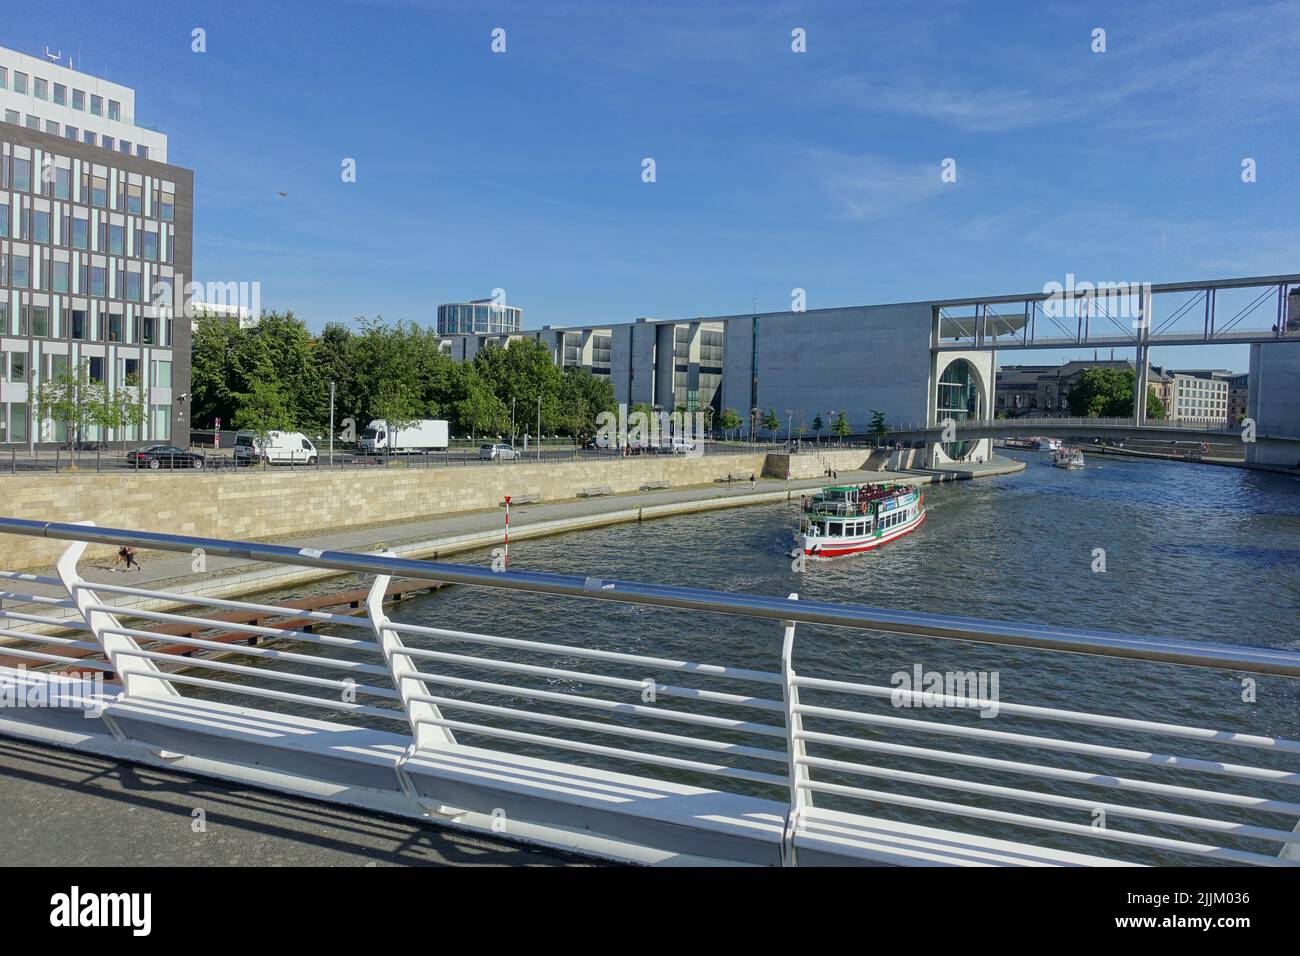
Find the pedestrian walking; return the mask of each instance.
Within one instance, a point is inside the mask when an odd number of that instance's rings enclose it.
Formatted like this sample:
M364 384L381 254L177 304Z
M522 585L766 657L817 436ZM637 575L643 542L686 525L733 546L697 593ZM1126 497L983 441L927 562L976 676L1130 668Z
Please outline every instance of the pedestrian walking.
M117 566L119 562L124 565L122 569L124 573L129 571L134 566L137 570L141 569L141 566L136 558L136 552L134 548L125 544L119 549L110 570L116 570Z

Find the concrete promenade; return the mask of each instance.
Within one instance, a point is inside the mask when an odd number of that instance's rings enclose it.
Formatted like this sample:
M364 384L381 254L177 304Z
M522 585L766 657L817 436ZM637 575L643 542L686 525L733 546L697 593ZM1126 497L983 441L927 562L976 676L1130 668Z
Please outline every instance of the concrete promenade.
M746 474L729 485L725 483L511 506L511 540L517 540L680 514L784 501L828 483L825 477L791 480L757 477L753 485ZM184 595L237 597L334 576L334 572L203 555L203 571L195 572L195 556L165 552L141 552L141 570L127 573L111 570L108 558L83 559L81 572L88 581L121 584ZM501 545L505 509L495 508L285 538L265 540L301 548L354 551L390 550L402 557L444 559L461 552ZM1024 469L1022 462L996 457L987 463L902 472L856 470L838 472L838 482L887 481L922 484L1014 473ZM183 605L183 601L147 600L104 593L108 604L154 610ZM33 592L55 594L54 589L32 586ZM54 618L56 609L42 608L39 613Z

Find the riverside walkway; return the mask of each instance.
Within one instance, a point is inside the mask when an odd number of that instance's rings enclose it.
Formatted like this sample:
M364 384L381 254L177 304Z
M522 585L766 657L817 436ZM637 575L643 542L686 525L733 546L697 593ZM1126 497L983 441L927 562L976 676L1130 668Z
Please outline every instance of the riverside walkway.
M751 488L750 474L736 475L731 485L719 480L709 485L511 506L510 536L513 541L618 523L723 508L773 503L828 483L826 477L792 480L757 477ZM432 516L428 518L335 531L317 531L272 542L309 550L370 551L385 549L407 558L435 558L500 545L504 521L503 508ZM202 558L200 571L195 571L195 556L160 552L140 552L141 570L126 573L112 570L106 557L84 563L86 581L121 583L168 592L202 594L209 597L232 597L322 578L330 574L246 560L209 555ZM886 481L919 484L1014 473L1023 470L1024 463L996 456L989 462L901 472L858 470L836 472L838 482ZM157 608L164 604L153 602L138 605ZM115 603L128 606L138 602L127 600Z

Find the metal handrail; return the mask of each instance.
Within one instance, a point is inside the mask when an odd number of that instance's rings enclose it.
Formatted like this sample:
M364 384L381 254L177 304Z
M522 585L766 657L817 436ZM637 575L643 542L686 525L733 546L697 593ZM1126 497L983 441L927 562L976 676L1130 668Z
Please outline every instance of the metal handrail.
M191 552L200 548L210 555L367 574L384 574L466 585L851 628L980 643L1294 677L1300 677L1300 654L1288 651L1238 647L1173 639L1145 638L1109 632L986 620L818 601L800 601L768 596L538 572L496 571L486 567L286 546L12 518L0 518L0 532L61 540L91 542L177 552Z

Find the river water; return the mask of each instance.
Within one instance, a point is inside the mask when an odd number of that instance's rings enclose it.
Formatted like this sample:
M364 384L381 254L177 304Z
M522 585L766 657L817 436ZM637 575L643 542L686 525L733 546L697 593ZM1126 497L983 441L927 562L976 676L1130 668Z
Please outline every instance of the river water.
M1028 466L1021 474L926 487L927 521L918 531L866 555L794 568L789 552L797 507L785 503L685 516L513 543L510 567L802 598L1243 645L1300 650L1300 481L1287 476L1185 463L1092 458L1082 473L1051 468L1046 453L1015 452ZM1300 691L1294 681L1265 677L1252 684L1240 674L800 625L795 660L800 675L891 686L898 671L974 671L997 677L999 700L1300 740ZM405 601L393 615L406 623L771 671L778 669L782 633L774 622L457 587ZM822 720L808 729L1094 773L1296 801L1297 787L932 733L924 728L872 727ZM974 711L899 709L886 700L808 692L803 701L907 719L940 720L970 728L1051 736L1254 765L1295 768L1295 756L1010 715L982 720ZM1095 802L1111 801L1291 830L1298 815L1259 813L1161 795L1136 794L1065 781L1043 781L998 769L956 767L929 759L819 745L809 752L882 768L1019 787ZM946 813L818 795L818 804L1153 863L1194 863L1197 858L1163 849L1136 849L998 822L964 820ZM962 793L929 782L815 771L813 777L881 792L1043 816L1086 826L1099 819L1094 809L1055 807ZM411 644L510 659L780 699L779 687L659 674L565 656L504 655L496 648L415 636ZM531 677L443 665L447 674L634 703L640 693L572 679ZM440 688L445 695L609 721L612 715L531 701L525 696ZM617 723L780 749L781 739L734 735L666 721L622 720ZM654 705L779 725L780 714L663 697ZM706 779L688 770L648 768L598 755L565 753L564 758L704 783ZM1190 831L1110 815L1106 825L1119 830L1186 839ZM1277 844L1196 831L1190 838L1273 855ZM454 717L545 735L555 728L458 712ZM784 800L782 792L760 783L722 781L722 785ZM715 755L650 744L643 749L708 761ZM781 775L783 766L760 760L730 761L735 765ZM609 746L643 746L605 736L584 738ZM460 558L467 563L488 563L486 551Z

